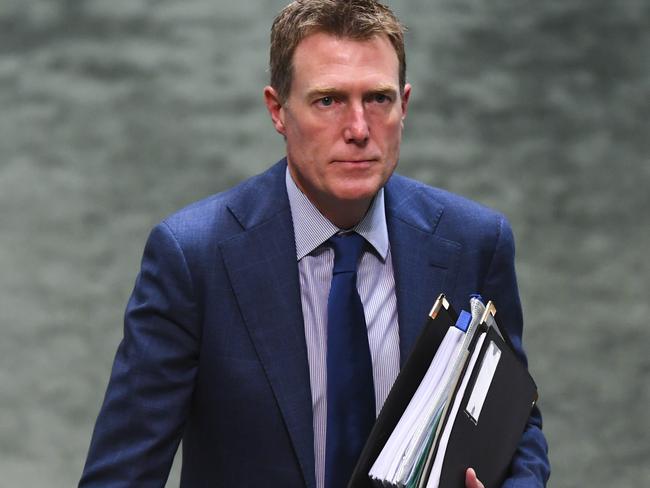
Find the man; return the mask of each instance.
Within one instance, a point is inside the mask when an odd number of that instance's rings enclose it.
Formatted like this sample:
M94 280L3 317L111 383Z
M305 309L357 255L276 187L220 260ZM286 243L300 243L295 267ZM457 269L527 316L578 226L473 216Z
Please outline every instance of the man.
M443 291L456 303L465 303L474 291L494 299L521 358L521 314L514 272L512 234L504 217L467 200L394 175L411 88L406 82L402 27L389 9L372 0L317 0L293 2L280 13L273 24L271 40L271 84L263 92L275 128L286 140L287 157L266 172L226 192L197 203L167 218L153 230L146 245L140 273L126 311L124 338L118 350L104 404L100 412L80 486L163 486L179 441L183 439L182 486L344 487L367 429L346 424L361 402L356 393L338 389L347 370L335 369L347 360L362 368L351 377L366 393L364 411L378 412L414 342L433 299ZM534 410L513 462L507 486L542 486L548 477L548 462L539 413ZM361 303L362 339L347 359L330 342L340 334L332 315L340 312L332 297L342 284L336 276L346 274L356 280L354 294ZM351 270L337 271L340 245L354 241L362 244ZM468 487L483 486L470 468L465 479ZM334 403L344 410L342 415L333 413Z

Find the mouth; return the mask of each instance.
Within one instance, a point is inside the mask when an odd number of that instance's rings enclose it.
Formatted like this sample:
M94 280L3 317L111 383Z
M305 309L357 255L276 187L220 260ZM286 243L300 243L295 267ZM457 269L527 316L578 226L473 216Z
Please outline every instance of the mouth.
M356 165L369 165L377 162L378 160L376 158L372 158L364 159L357 158L355 159L338 159L333 161L333 163L337 164Z

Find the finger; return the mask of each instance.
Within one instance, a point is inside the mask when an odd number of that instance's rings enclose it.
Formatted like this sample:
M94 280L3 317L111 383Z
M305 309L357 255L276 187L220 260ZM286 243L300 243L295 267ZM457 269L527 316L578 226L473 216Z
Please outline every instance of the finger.
M484 488L484 485L480 481L477 476L473 468L468 468L466 472L465 484L466 488Z

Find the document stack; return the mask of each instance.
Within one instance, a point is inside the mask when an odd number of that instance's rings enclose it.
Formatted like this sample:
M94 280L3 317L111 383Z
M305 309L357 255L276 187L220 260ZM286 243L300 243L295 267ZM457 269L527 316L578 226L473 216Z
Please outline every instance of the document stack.
M457 315L444 295L440 295L433 306L425 327L405 365L397 379L372 431L348 487L447 488L463 488L466 468L473 467L486 488L499 486L503 480L532 408L537 400L537 388L526 368L515 355L508 337L502 333L495 319L496 307L491 301L484 305L479 296L470 299L470 312L462 311Z

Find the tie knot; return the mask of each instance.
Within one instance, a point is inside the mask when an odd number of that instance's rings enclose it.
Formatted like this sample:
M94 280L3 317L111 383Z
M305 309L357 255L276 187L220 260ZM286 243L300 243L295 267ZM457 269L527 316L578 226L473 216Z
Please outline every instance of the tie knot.
M332 236L329 241L335 253L333 273L356 272L358 262L365 244L365 239L360 235L355 232Z

